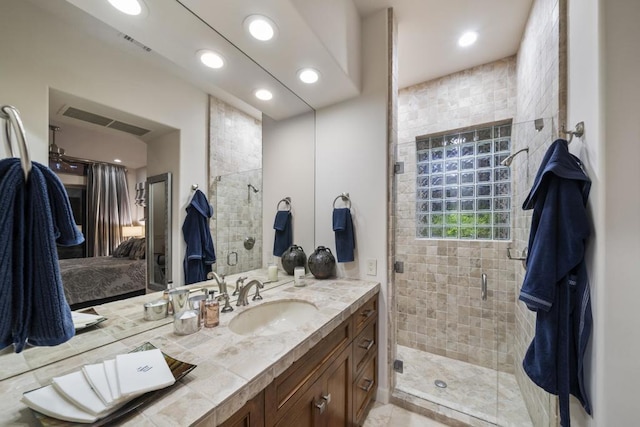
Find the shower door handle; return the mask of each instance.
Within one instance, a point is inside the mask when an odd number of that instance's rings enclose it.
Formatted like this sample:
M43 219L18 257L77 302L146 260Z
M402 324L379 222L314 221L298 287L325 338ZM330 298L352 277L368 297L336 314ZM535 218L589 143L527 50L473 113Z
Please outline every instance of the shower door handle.
M483 301L487 300L487 276L484 272L481 277L481 298Z

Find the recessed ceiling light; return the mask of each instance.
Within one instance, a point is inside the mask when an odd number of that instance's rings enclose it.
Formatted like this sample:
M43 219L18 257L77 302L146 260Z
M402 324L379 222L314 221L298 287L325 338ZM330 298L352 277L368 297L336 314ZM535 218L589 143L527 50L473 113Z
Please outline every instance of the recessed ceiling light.
M317 82L319 79L319 72L316 70L312 68L305 68L298 71L298 77L301 81L305 83L310 84Z
M258 99L266 101L270 100L273 98L273 94L268 90L264 89L260 89L255 92L255 95Z
M268 41L274 38L276 34L277 28L274 22L270 19L264 16L260 15L251 15L244 20L244 25L248 32L256 39L262 41Z
M139 15L142 11L142 7L141 3L137 0L108 0L111 5L120 11L126 14L131 15Z
M218 69L224 66L224 58L219 54L213 51L209 50L199 50L197 53L199 56L202 63L206 66L211 68Z
M121 163L122 161L122 160L117 158L113 160L115 161L113 162L117 163Z
M473 31L469 31L465 33L459 38L458 42L459 46L464 47L470 46L471 45L476 42L478 35L478 33Z

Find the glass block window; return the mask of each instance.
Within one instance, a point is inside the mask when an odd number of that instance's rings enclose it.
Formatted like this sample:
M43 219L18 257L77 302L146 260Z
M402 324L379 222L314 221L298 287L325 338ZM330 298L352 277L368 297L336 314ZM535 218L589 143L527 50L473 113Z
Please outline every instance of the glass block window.
M511 184L511 170L499 163L511 153L511 121L494 124L481 125L472 129L416 137L417 174L416 197L416 229L418 238L447 239L495 240L510 240Z

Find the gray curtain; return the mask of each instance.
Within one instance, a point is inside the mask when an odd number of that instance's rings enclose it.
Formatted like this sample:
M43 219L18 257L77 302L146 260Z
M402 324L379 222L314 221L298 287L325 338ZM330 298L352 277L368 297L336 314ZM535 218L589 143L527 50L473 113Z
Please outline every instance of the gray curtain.
M125 167L105 164L91 164L88 169L87 190L88 209L87 220L87 231L85 235L87 242L88 256L108 256L123 241L122 232L122 226L131 225L131 217L128 190Z

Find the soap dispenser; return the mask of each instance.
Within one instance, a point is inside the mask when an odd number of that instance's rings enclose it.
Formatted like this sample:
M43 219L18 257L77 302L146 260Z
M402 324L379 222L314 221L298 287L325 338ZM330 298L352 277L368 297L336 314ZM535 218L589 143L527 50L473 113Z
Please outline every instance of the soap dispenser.
M218 300L214 296L215 290L209 290L208 297L204 303L205 320L204 327L211 328L219 325L219 304Z

